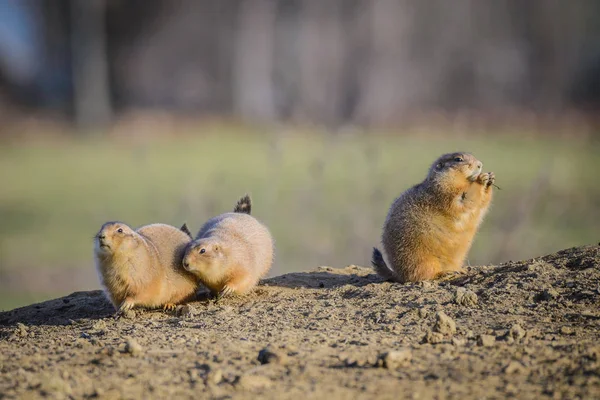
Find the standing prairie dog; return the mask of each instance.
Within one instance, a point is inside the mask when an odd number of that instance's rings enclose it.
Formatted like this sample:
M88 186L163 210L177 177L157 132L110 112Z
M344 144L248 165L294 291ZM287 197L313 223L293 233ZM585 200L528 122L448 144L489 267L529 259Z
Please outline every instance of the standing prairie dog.
M482 163L469 153L459 152L442 155L433 163L425 180L409 189L394 201L389 211L383 229L382 242L387 261L387 265L379 249L374 248L372 264L378 274L387 279L399 282L405 282L435 279L450 273L462 271L462 264L469 250L477 230L490 204L492 196L492 186L495 180L494 172L482 173Z
M198 285L198 279L180 266L185 248L192 238L185 232L186 224L180 229L164 224L154 224L143 226L136 230L121 222L106 222L95 237L94 255L99 276L108 298L120 313L136 306L151 308L163 307L170 310L178 303L193 299Z
M183 261L184 268L198 277L203 284L220 297L231 294L241 294L246 293L256 286L261 278L267 274L273 263L274 249L273 239L268 229L251 215L251 201L248 195L239 200L233 212L222 214L207 221L201 228L194 241L187 246Z

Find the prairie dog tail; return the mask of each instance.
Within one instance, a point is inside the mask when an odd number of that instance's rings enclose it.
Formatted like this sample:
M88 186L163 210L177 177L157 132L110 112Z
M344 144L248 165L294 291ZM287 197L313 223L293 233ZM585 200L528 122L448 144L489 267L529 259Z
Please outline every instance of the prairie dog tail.
M390 281L401 282L401 281L396 273L388 267L386 263L380 250L374 247L373 249L372 260L371 262L374 269L377 273L379 275L385 279Z
M235 214L236 213L244 213L250 215L251 213L251 200L248 194L247 194L241 198L237 203L234 209Z
M192 239L193 239L193 236L186 223L185 223L181 226L180 230L186 234Z

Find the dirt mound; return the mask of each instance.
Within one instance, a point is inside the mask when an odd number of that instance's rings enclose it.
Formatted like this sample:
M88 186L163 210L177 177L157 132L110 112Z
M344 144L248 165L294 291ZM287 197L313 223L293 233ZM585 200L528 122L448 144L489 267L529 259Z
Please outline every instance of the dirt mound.
M600 246L586 246L535 259L486 267L475 267L451 281L400 285L383 281L368 268L352 266L342 269L322 267L313 272L289 274L267 280L250 296L213 301L206 300L179 307L175 313L139 311L129 318L112 318L112 308L99 291L74 293L67 297L0 313L0 398L51 396L55 398L193 398L344 398L495 398L513 396L524 398L600 398Z

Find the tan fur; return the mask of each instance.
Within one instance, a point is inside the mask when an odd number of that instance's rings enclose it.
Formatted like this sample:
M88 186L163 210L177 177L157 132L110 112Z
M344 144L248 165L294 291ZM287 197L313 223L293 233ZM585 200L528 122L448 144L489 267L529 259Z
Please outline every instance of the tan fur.
M106 294L116 309L123 311L138 306L150 308L163 307L168 308L194 297L198 282L197 278L182 268L181 263L185 247L192 240L186 233L172 226L164 224L152 224L141 227L135 231L125 224L118 222L108 222L102 226L95 238L95 248L94 252L97 270Z
M246 213L250 209L248 207L236 212L222 214L207 221L201 229L193 242L188 245L183 261L184 268L193 273L214 293L222 295L232 293L241 294L246 293L256 286L261 278L267 274L273 263L274 250L273 239L267 228L253 217Z
M481 173L482 163L469 153L454 153L441 156L431 167L427 178L421 183L409 189L393 202L384 225L382 239L383 248L387 257L387 265L378 250L374 248L373 265L380 275L387 279L403 282L425 280L438 278L446 274L460 271L478 228L490 204L492 196L492 185L495 179L494 173ZM457 157L463 158L462 162L454 161Z

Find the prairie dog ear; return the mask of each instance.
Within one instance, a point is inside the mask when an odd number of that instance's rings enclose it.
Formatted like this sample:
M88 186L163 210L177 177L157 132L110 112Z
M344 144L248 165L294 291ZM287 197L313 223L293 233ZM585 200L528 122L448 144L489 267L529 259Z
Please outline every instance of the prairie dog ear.
M215 252L219 252L220 250L220 246L216 244L213 247L213 251Z
M440 170L443 169L444 165L444 164L445 163L441 162L436 165L436 169Z

